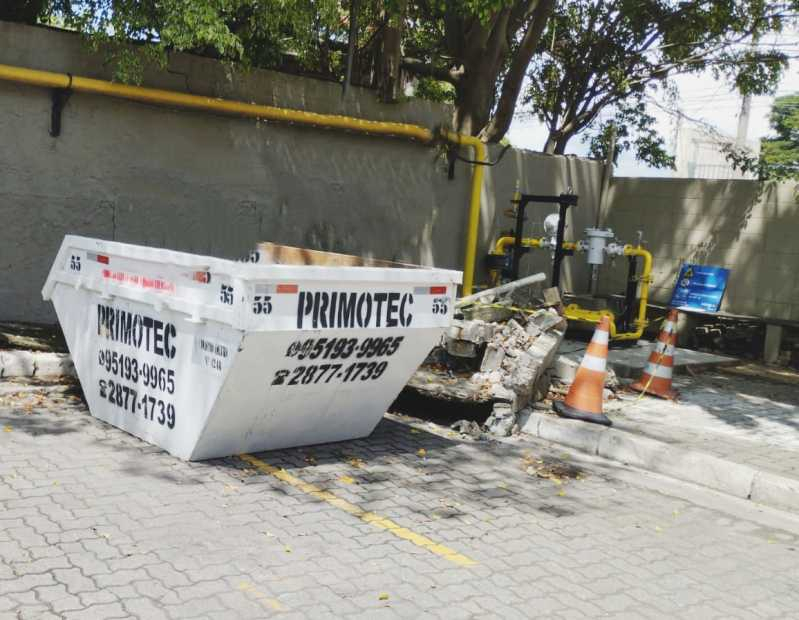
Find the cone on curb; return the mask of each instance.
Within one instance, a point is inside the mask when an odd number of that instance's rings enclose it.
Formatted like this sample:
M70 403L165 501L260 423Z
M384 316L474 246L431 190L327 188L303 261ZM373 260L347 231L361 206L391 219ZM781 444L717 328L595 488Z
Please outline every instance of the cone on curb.
M672 382L674 359L674 354L677 338L677 328L678 310L670 309L648 361L639 380L629 387L634 390L669 400L674 400L678 397L678 393L672 389Z
M567 395L563 401L553 401L553 407L556 413L561 417L573 419L611 426L613 422L603 414L603 394L606 372L610 324L607 316L603 316L598 325L589 344Z

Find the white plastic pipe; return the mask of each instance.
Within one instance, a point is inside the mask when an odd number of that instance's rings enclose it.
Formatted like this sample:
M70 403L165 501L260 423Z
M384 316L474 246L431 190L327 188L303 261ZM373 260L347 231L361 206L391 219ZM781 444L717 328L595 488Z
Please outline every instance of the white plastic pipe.
M507 293L527 285L545 281L546 277L544 273L539 273L493 288L484 290L469 296L464 297L458 300L455 307L461 307L477 301L486 297L500 295Z

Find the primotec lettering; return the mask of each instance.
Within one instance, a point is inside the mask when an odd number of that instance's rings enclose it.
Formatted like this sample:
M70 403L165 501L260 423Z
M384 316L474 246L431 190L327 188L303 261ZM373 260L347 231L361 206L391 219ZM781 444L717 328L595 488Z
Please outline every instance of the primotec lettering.
M335 291L301 291L298 296L297 315L297 328L301 329L309 324L312 329L331 328L408 327L412 324L413 316L411 311L414 301L412 293L386 292L364 292L360 293Z
M161 321L148 316L123 310L109 305L97 304L97 332L98 336L170 359L174 358L176 354L175 340L177 335L177 331L174 324Z

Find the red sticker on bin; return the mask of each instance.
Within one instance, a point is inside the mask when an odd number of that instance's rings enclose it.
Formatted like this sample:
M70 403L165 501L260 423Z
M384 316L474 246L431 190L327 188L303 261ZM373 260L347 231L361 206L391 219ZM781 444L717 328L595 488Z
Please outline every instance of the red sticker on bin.
M99 263L105 264L109 264L109 256L105 255L93 253L87 253L87 258L90 260L95 261Z
M447 286L431 286L429 287L414 287L414 295L443 295L447 293Z

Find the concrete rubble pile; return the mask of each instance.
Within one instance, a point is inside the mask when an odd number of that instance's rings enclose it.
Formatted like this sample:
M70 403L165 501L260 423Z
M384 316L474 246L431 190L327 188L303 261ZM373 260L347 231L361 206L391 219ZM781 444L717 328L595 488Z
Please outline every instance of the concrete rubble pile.
M408 387L424 395L444 400L492 405L492 411L484 426L486 431L499 436L507 436L514 432L518 413L532 403L546 398L550 385L550 371L566 329L566 320L559 314L559 296L553 304L551 290L535 305L529 299L529 287L525 287L528 291L526 308L514 305L522 296L518 288L503 296L483 296L477 303L461 306L461 318L456 318L442 338L441 344L434 349L409 382ZM474 437L480 434L474 423L463 420L453 425L456 430Z

